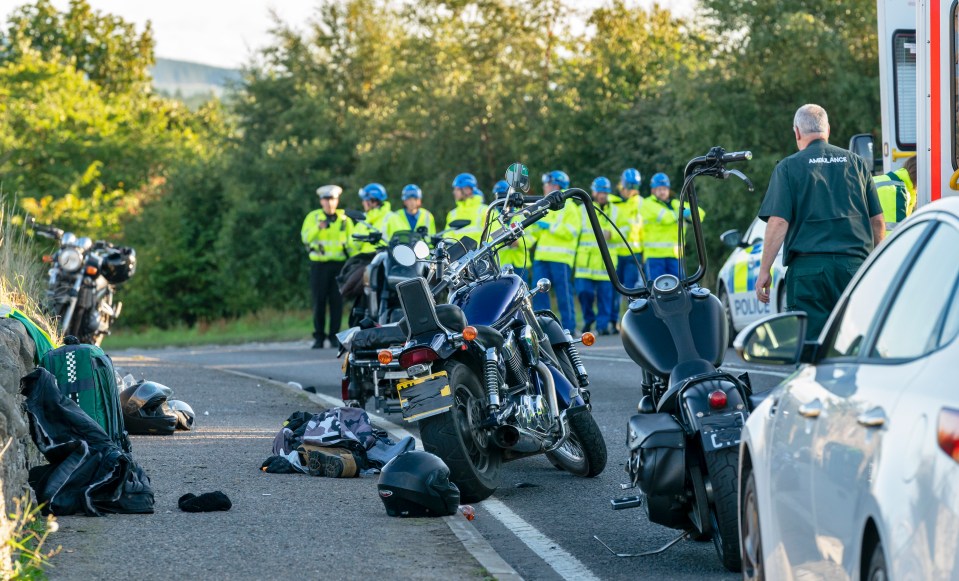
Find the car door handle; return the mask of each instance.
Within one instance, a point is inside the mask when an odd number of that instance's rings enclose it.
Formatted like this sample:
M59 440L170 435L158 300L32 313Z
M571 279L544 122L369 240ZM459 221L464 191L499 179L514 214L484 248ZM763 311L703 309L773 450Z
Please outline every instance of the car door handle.
M818 418L822 412L822 404L818 398L802 405L798 409L798 413L804 417L811 419Z
M867 427L880 427L884 425L887 418L882 407L875 407L865 412L864 412L857 417L857 422L861 425Z

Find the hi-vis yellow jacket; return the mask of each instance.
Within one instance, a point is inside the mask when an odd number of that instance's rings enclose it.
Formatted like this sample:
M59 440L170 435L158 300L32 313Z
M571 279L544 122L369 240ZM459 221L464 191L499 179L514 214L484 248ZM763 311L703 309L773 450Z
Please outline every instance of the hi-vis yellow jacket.
M572 202L567 202L561 210L547 214L541 221L547 228L541 228L537 225L533 225L534 235L538 238L534 258L537 261L559 262L573 267L580 233L582 229L582 221L579 208Z
M671 199L667 202L663 202L653 196L643 200L640 209L642 223L644 258L679 258L678 240L679 200ZM705 217L705 212L699 207L699 215L701 220Z
M335 214L336 220L328 221L327 216L321 208L309 213L304 220L301 230L302 243L309 249L309 257L311 261L320 262L346 261L352 242L353 223L347 219L343 210L337 210ZM329 224L326 228L320 228L323 223Z
M445 224L448 226L453 220L470 220L471 223L467 226L449 233L448 237L453 238L458 240L467 237L471 238L478 243L483 229L484 221L488 206L484 204L480 195L475 194L472 196L462 201L456 202L456 207L447 214Z
M604 281L609 280L595 234L592 229L586 211L579 209L582 216L582 228L576 255L575 278ZM604 212L613 222L608 221L597 212L597 216L605 231L609 231L611 236L607 244L615 265L616 257L623 245L616 233L612 231L611 224L617 224L618 211L621 207L616 204L608 203L604 206L595 206Z

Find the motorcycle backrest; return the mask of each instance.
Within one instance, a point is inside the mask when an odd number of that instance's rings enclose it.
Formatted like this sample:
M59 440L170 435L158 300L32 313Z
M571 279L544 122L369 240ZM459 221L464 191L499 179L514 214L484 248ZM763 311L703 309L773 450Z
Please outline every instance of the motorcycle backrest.
M396 288L399 295L401 305L409 326L409 335L410 339L427 334L434 334L443 329L439 321L432 296L424 278L415 278L399 283Z

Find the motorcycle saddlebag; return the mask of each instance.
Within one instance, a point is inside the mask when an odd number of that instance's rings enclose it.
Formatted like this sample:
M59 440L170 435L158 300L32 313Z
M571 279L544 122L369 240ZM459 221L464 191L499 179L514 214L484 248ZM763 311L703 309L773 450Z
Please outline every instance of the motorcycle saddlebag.
M672 494L683 489L685 480L685 452L686 442L685 433L681 425L669 413L657 413L653 414L638 414L630 417L627 434L627 446L630 451L629 471L631 476L635 476L641 489L649 496Z

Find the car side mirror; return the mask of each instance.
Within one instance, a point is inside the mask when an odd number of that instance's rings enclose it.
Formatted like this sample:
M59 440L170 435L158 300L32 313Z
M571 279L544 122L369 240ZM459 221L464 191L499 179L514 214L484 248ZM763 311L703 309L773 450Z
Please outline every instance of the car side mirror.
M734 349L745 362L784 365L795 365L804 359L804 352L807 348L804 340L807 323L807 313L799 311L792 311L766 317L749 325L739 333L734 342Z
M876 160L874 150L874 137L870 134L858 134L851 137L849 144L849 150L863 158L867 163L873 173L876 173Z
M737 230L733 229L734 230L728 230L721 234L720 239L725 246L732 248L739 247L743 242L741 233Z

